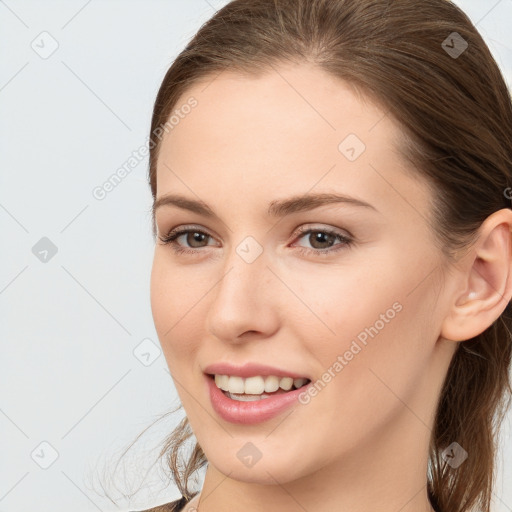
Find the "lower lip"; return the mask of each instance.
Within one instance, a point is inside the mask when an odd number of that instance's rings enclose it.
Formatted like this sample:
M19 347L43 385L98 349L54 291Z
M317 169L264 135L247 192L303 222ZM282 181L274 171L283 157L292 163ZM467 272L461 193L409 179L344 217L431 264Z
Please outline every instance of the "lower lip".
M246 402L234 400L226 396L216 385L213 378L206 376L212 407L220 417L229 422L241 424L253 424L262 422L271 419L298 402L298 397L312 382L298 389L259 400Z

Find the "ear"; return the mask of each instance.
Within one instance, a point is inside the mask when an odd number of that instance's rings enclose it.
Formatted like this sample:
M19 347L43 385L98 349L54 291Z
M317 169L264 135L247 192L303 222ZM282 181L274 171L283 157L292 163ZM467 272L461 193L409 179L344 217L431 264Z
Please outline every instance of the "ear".
M500 316L511 299L512 293L512 209L505 208L491 214L482 224L479 229L479 236L469 251L464 257L460 272L455 278L461 280L451 304L450 310L443 322L440 334L443 338L454 341L462 341L470 339L482 333Z

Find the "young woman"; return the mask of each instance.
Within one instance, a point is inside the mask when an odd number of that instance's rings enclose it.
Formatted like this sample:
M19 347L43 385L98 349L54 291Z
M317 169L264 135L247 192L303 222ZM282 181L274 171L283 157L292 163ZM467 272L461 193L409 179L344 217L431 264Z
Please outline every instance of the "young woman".
M509 91L486 44L466 15L447 0L234 0L218 11L198 32L168 70L156 99L151 128L150 183L154 201L155 250L151 281L151 303L156 329L186 417L164 446L174 479L184 498L151 511L273 511L490 512L498 429L510 401L512 258L512 107ZM206 464L205 479L201 491L188 489L191 475ZM197 441L193 453L179 454L192 434Z

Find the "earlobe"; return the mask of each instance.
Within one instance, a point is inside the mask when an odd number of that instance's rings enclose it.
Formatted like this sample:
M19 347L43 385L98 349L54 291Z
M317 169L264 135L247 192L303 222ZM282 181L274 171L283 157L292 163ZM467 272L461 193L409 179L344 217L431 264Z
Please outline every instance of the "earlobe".
M464 341L479 335L489 327L500 316L511 299L512 293L512 209L502 209L489 216L480 227L480 235L464 259L467 263L460 266L461 270L457 277L461 284L454 295L451 308L442 325L441 336L446 339L454 341Z

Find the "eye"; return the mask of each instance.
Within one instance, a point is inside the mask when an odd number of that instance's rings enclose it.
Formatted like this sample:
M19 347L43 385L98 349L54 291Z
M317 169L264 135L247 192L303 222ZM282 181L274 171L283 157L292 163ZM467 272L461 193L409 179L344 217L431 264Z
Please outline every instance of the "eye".
M298 249L300 253L317 256L325 256L339 251L352 245L354 241L351 236L335 230L323 228L309 228L303 227L298 230L297 234L299 239L304 238L310 243L311 248L300 246ZM184 253L196 255L202 251L198 250L204 247L208 247L208 240L213 238L211 235L197 228L185 226L171 231L164 237L159 236L159 238L164 245L170 245L174 252L180 254ZM182 236L188 247L178 242ZM331 245L337 240L341 241L339 242L338 247Z
M339 251L352 245L354 241L352 237L343 233L331 229L321 228L303 228L305 227L299 229L298 235L300 235L299 238L303 238L309 243L312 248L301 246L300 247L299 251L303 253L321 256L325 256ZM331 245L337 240L341 241L338 247Z
M193 228L182 227L182 228L173 230L163 237L158 237L164 245L170 245L173 250L177 253L182 253L197 254L197 249L208 245L201 245L210 238L212 238L212 236L201 230ZM180 237L183 237L187 244L190 244L191 249L190 249L177 242Z

